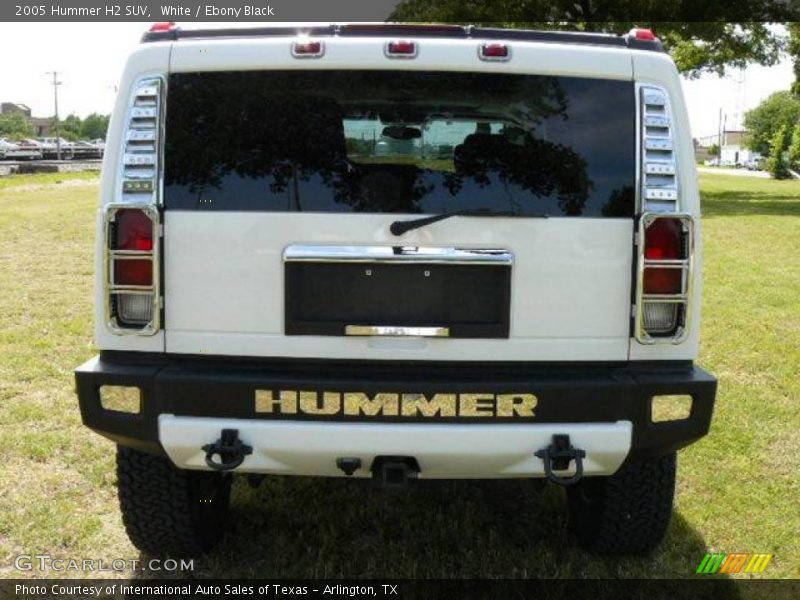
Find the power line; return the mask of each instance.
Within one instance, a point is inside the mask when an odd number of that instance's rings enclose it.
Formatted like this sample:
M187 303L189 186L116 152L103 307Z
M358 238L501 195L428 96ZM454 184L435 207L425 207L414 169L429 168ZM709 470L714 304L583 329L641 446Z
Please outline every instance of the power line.
M57 160L61 160L61 141L59 130L58 94L58 87L63 83L58 80L58 71L51 71L45 73L48 75L52 75L53 80L52 83L54 90L54 99L55 121L55 130L57 150Z

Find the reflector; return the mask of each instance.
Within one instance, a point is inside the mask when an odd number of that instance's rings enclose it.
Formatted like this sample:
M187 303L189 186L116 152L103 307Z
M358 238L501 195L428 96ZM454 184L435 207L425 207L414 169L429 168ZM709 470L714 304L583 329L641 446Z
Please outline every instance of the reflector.
M121 286L152 286L152 262L148 259L124 259L116 258L114 261L114 285Z
M139 387L127 386L104 385L99 388L100 401L103 409L111 411L133 414L138 414L140 411L141 393Z
M653 423L674 421L687 419L691 415L692 401L692 397L688 395L661 395L652 397L651 404L651 420Z
M664 268L649 267L645 268L643 281L644 285L644 292L647 294L680 294L682 291L682 269L678 268Z

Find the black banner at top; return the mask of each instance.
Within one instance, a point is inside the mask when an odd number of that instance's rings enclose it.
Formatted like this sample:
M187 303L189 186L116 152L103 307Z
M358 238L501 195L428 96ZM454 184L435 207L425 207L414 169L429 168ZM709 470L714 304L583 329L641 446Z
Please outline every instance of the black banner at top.
M517 0L513 2L458 2L454 0L129 0L123 3L112 0L12 0L0 2L0 21L56 22L61 21L105 22L126 21L150 21L309 22L370 22L391 20L414 21L444 21L527 23L558 22L713 22L780 22L800 19L800 0L709 0L701 2L694 0Z
M12 0L0 3L0 21L52 22L57 21L107 22L138 21L187 21L276 22L319 21L327 22L342 21L384 21L388 19L399 0L339 0L331 1L309 0L129 0L125 2L110 0Z

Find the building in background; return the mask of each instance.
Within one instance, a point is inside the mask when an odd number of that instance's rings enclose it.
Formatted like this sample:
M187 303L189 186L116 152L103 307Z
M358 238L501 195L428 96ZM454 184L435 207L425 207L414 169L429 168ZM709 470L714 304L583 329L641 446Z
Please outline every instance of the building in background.
M716 134L699 137L695 139L695 150L697 159L701 161L718 158L709 151L714 146L719 146L719 158L722 165L742 165L761 158L760 154L748 148L746 144L748 132L742 129L737 130L725 130L721 135Z
M35 137L47 137L51 136L52 118L48 117L34 117L30 108L26 105L21 103L7 102L0 102L0 115L6 114L20 114L24 116L29 123L33 126L35 133Z

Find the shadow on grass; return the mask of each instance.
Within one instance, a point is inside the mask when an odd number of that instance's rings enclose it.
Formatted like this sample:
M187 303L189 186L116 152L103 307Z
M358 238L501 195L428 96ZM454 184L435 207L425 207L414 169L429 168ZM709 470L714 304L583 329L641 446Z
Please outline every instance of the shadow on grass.
M798 195L780 195L764 194L742 191L708 192L702 192L701 210L703 218L721 216L800 216L800 184L798 184Z
M270 477L256 491L249 488L243 478L236 479L228 535L217 550L195 561L194 578L440 578L636 578L697 577L694 571L707 551L705 541L678 513L674 514L669 534L659 550L649 556L614 559L602 559L581 551L567 533L563 490L528 480L419 482L407 489L391 490L375 487L370 481L295 477ZM729 597L738 597L731 581Z

